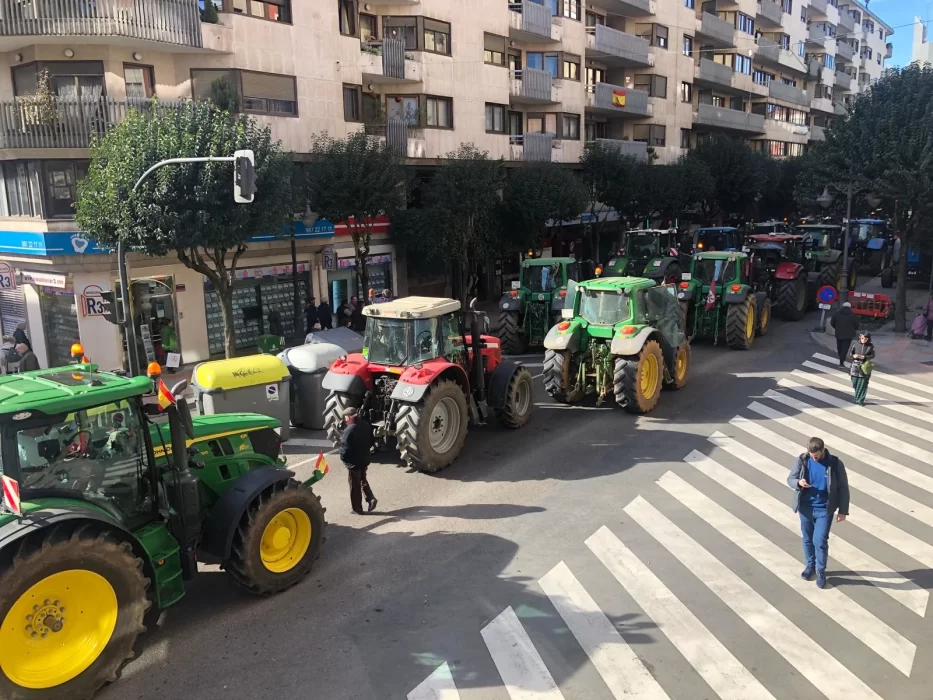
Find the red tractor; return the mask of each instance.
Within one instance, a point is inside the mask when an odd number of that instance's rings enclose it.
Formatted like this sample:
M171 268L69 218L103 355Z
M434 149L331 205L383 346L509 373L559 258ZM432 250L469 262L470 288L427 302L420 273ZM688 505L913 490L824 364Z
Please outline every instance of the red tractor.
M748 237L745 248L749 256L751 284L755 290L767 292L772 301L775 313L786 320L797 321L805 315L810 297L815 299L815 289L811 289L806 269L802 264L804 253L802 236L782 233L756 234Z
M462 312L459 300L410 297L365 307L366 325L364 351L334 361L322 383L329 392L324 410L325 430L336 447L344 425L343 412L347 407L358 407L363 417L373 425L376 441L386 446L396 445L406 465L421 472L436 472L454 462L463 447L469 425L484 424L491 412L507 428L519 428L529 420L533 404L533 376L519 363L502 359L499 338L482 334L486 324L485 314L470 309Z

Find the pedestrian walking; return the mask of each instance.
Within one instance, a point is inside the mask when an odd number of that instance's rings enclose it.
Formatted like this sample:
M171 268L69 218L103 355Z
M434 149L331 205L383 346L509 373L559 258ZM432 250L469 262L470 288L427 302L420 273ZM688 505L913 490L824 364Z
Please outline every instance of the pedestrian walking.
M363 315L363 304L356 296L352 297L353 308L351 312L351 328L357 332L363 332L365 329L365 319Z
M341 449L340 456L348 470L351 506L354 512L361 515L365 513L362 508L362 498L364 494L368 504L368 512L374 511L377 505L377 500L368 482L367 474L373 442L373 433L372 426L360 416L357 408L351 407L344 410L343 415L346 426L340 437Z
M793 507L800 520L805 567L800 578L809 581L816 575L816 586L822 589L826 584L826 568L828 557L828 540L833 517L839 522L845 521L849 513L849 503L850 497L846 470L842 461L830 453L821 438L814 437L809 440L807 451L799 456L787 479L788 485L795 490Z
M831 325L835 330L839 367L844 369L844 362L848 355L850 347L859 327L859 320L852 310L851 303L845 302L840 310L833 315L830 321Z
M925 339L929 341L933 340L933 295L928 300L924 313L926 321L926 335Z
M850 376L854 391L856 404L864 407L870 377L874 364L875 352L870 333L862 332L859 336L859 342L853 345L849 353L849 358L851 359Z
M18 363L18 371L21 372L31 371L40 369L40 365L38 359L30 347L24 343L20 343L15 346L15 350L20 359Z
M321 304L317 308L317 316L322 330L332 329L333 327L332 311L328 300L326 297L321 300Z
M315 300L312 296L308 302L305 309L306 321L306 334L313 332L315 330L315 326L319 323L319 315L318 308L315 304Z

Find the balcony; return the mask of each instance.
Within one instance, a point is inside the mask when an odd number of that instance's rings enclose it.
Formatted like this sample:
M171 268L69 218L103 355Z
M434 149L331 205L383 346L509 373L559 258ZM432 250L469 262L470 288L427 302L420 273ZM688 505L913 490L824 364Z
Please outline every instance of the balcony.
M852 63L854 56L854 49L851 44L846 41L837 40L836 45L836 62Z
M828 19L828 4L827 0L809 0L808 13L808 19Z
M404 41L400 39L389 38L378 42L369 42L361 44L360 65L364 82L379 84L413 84L422 82L422 63L410 57L415 54L406 54Z
M526 42L538 43L556 41L561 40L560 25L553 24L551 10L545 6L529 0L525 0L521 2L509 3L510 17L509 37L514 40Z
M402 158L426 158L426 142L424 129L412 126L405 120L397 117L390 117L385 125L366 125L364 129L366 134L379 138L384 138L388 147Z
M600 0L599 5L608 11L610 15L616 14L628 17L644 17L656 14L656 0Z
M728 22L723 20L716 16L706 12L701 12L701 18L696 19L696 34L706 41L698 43L707 43L717 48L728 48L735 47L735 29L733 25Z
M515 151L515 145L521 146L521 160L525 161L546 162L552 161L555 142L555 138L551 133L528 133L521 136L511 136L513 154Z
M776 99L806 107L810 105L811 100L809 94L805 91L799 88L792 86L783 84L777 80L772 80L769 84L769 97Z
M648 158L647 152L648 144L645 142L614 139L598 138L594 141L597 145L617 150L620 155L634 158L642 162L647 162Z
M642 118L652 116L652 111L647 92L630 89L615 85L602 82L586 86L586 107L588 111L622 119L631 118Z
M586 58L599 60L611 67L620 66L645 67L654 66L654 55L649 52L649 44L647 40L603 25L598 25L594 27L587 27L587 41Z
M719 107L708 104L699 104L694 117L694 125L724 130L758 134L764 133L765 129L763 116L742 111Z
M786 70L801 73L806 73L806 67L802 59L791 51L783 48L777 43L768 39L763 37L759 37L756 52L756 58L759 62L779 66Z
M760 27L782 28L783 11L780 5L772 0L758 0L757 6L756 21Z
M834 53L835 45L835 38L827 35L825 28L815 23L809 25L806 43L815 48L822 49L828 53Z
M825 141L825 128L820 126L810 126L810 141Z
M840 17L838 27L840 33L851 34L855 32L855 20L848 10L841 10L839 12Z
M551 75L548 71L529 68L511 72L510 82L511 102L518 104L553 104L560 101L556 98Z
M853 80L851 76L846 73L840 71L836 71L835 76L835 87L844 91L851 91L853 86Z
M811 101L810 106L812 111L815 111L827 114L834 114L834 108L831 98L820 97L814 97Z
M733 71L731 67L717 63L709 59L701 59L699 64L695 69L695 83L702 86L707 86L715 88L733 88Z
M56 0L43 2L14 0L0 0L0 51L5 52L35 44L58 44L73 40L86 44L120 44L139 49L163 50L180 47L197 50L203 48L202 29L198 0Z

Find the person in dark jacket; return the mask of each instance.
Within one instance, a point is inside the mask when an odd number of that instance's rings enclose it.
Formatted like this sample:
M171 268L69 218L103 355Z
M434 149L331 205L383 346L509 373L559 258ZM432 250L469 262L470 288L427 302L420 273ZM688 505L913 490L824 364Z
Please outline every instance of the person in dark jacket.
M353 307L351 313L351 328L357 332L363 332L365 329L365 318L363 314L363 303L355 296L350 300Z
M850 302L845 302L840 310L832 316L830 322L835 331L838 358L840 369L845 367L844 362L848 355L850 347L859 327L859 322L858 318L852 311Z
M13 337L16 344L25 344L31 351L32 349L31 342L26 333L26 321L22 321L17 324L15 331L14 329Z
M309 300L306 306L305 312L306 316L306 334L313 332L315 330L315 326L319 323L317 306L315 304L315 300L312 296Z
M317 317L322 330L333 329L332 310L327 298L326 297L322 299L321 303L317 308Z
M864 406L875 352L870 333L862 332L859 336L859 341L853 345L848 356L852 360L850 368L850 378L853 386L855 402L860 406ZM864 364L869 361L868 367Z
M24 343L20 343L15 346L15 351L19 357L18 368L18 372L23 372L39 370L40 366L38 359L30 347Z
M358 408L351 407L346 409L343 414L346 426L340 437L341 449L340 456L348 470L351 506L354 512L362 515L362 496L365 495L368 505L368 511L371 512L376 508L377 500L367 480L367 471L370 461L370 455L373 444L373 435L372 426L359 416Z
M828 540L834 513L837 522L845 521L849 513L849 490L846 469L841 460L830 453L822 439L814 437L809 440L807 451L799 456L787 479L788 485L795 490L793 507L800 519L805 566L800 578L810 581L816 573L816 586L822 589L826 584L826 568L828 556Z

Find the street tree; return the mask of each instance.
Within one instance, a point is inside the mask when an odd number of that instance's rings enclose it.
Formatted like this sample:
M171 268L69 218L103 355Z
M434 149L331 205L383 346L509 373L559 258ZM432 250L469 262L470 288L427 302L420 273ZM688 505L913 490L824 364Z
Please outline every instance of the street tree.
M665 222L663 226L673 226L694 212L700 203L709 201L714 195L715 183L705 163L698 159L684 156L668 165L655 165L645 171L648 177L645 187L653 193L652 202L655 213Z
M619 150L597 140L586 147L581 158L580 179L584 188L586 199L585 211L589 216L590 245L593 259L600 259L601 236L609 211L616 210L620 217L624 216L635 198L635 193L638 188L639 164L633 157L621 154Z
M766 183L766 178L761 168L761 162L746 143L727 136L717 136L701 142L685 157L698 160L706 166L714 182L714 188L711 194L701 202L705 214L710 219L727 217L733 214L748 215L753 212L756 199L761 193Z
M232 300L235 271L251 235L280 231L292 218L291 160L271 137L269 129L246 117L235 118L208 102L192 102L178 108L154 104L144 113L131 110L126 119L93 143L87 177L78 185L78 199L75 212L78 225L102 245L114 248L121 239L130 250L158 257L174 253L183 264L210 279L221 301L227 358L235 354L235 343ZM133 189L139 177L156 162L175 157L230 156L241 148L254 151L257 193L252 204L236 205L233 201L233 165L229 163L182 164L163 167L150 176L134 194Z
M368 264L372 234L380 216L391 217L405 206L408 180L404 164L400 156L388 146L384 140L371 137L362 132L356 132L343 139L332 138L325 132L314 137L311 150L312 165L307 170L307 199L311 208L318 216L334 223L344 223L348 226L354 246L356 276L363 300L369 285Z
M909 247L924 248L933 229L929 224L933 211L933 109L933 66L913 64L907 67L889 69L870 89L857 97L847 113L839 118L826 133L826 140L817 146L808 162L809 170L805 179L811 188L807 191L797 190L800 198L815 198L816 192L828 186L844 192L851 182L854 193L871 193L889 203L897 201L901 227L900 257L897 262L896 331L906 330L906 286L907 252Z
M551 162L532 163L512 171L506 181L503 199L503 218L510 242L522 248L539 248L543 239L547 237L549 226L556 226L579 217L587 205L587 192L581 180L571 171Z

